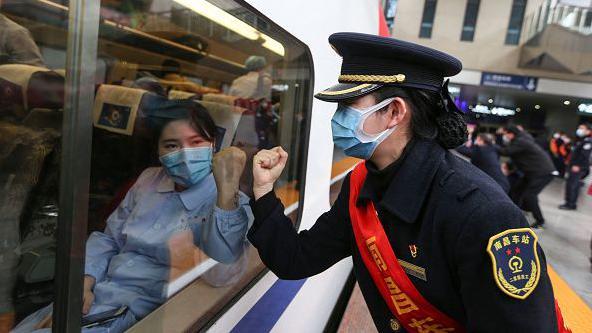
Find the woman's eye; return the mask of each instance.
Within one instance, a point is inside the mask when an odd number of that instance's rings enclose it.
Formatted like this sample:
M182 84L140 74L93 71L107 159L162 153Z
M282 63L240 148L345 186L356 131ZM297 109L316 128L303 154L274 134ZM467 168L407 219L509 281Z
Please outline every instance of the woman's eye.
M166 144L165 147L165 149L175 149L179 146L175 144Z

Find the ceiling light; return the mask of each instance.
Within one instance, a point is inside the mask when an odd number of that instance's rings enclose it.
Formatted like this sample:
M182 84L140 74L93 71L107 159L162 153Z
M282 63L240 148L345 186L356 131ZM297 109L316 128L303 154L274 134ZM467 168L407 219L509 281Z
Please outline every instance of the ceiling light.
M538 108L539 110L541 106L537 104L537 105L534 106L534 108L538 110Z
M489 100L488 98L488 103L491 103L489 104L493 103L494 100L490 98Z
M190 9L200 15L205 17L214 22L248 39L253 40L264 39L263 46L264 47L279 55L284 56L285 51L283 45L277 41L266 35L244 22L220 8L205 0L173 0L177 3Z
M570 101L568 100L566 100L562 103L567 106L568 105L570 105Z
M517 109L516 107L516 112L520 112L521 110L522 109L518 107Z

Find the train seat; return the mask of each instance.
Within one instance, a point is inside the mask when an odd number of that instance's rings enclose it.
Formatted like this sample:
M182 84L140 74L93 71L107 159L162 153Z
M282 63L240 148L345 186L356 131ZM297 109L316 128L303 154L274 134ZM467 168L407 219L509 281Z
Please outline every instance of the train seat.
M64 84L65 80L63 75L55 71L50 70L46 68L20 64L6 64L0 66L0 110L11 112L17 119L21 119L25 117L31 109L37 108L56 109L62 109L64 101Z
M243 113L245 109L238 107L213 102L203 101L195 101L207 109L214 122L220 131L219 135L222 134L222 140L216 148L219 150L228 147L232 144Z

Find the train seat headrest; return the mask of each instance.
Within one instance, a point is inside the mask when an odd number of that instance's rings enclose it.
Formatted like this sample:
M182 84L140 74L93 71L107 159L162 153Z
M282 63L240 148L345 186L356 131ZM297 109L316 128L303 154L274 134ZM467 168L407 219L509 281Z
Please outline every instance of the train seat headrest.
M138 111L141 109L142 99L148 92L144 90L115 85L103 84L98 88L95 99L93 111L93 126L112 132L130 136L134 133L134 127Z
M245 109L239 107L223 104L205 101L195 101L207 109L214 122L222 134L222 141L217 148L222 149L228 147L232 144L242 115Z
M20 64L6 64L0 66L0 98L3 104L11 104L22 107L25 111L35 108L60 109L63 108L64 96L64 85L65 81L64 77L61 73L42 67Z
M238 97L229 95L219 94L210 93L208 94L204 94L202 100L203 98L203 101L219 103L219 104L234 105Z

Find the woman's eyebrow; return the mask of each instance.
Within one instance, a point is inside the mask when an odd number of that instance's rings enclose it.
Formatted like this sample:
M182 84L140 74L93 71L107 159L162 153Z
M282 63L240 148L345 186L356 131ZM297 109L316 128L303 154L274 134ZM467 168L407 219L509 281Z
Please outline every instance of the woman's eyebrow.
M202 136L198 135L194 135L192 136L191 136L187 139L192 140L197 139L201 140L205 140Z
M176 143L180 141L176 139L164 139L166 140L162 140L161 143Z

